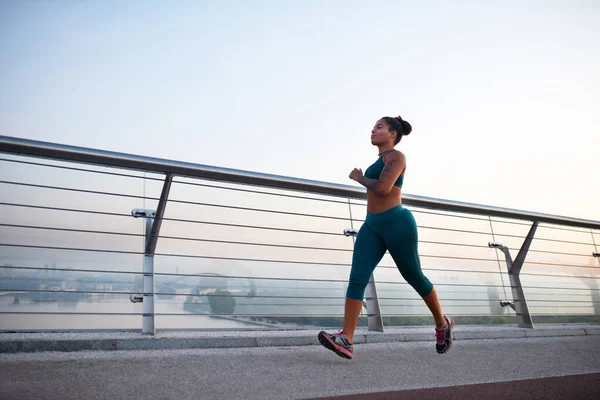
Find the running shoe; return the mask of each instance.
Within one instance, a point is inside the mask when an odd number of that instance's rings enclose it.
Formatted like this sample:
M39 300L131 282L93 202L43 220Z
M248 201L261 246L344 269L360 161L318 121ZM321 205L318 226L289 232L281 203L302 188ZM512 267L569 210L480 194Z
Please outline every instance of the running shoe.
M353 344L349 342L348 338L344 335L342 330L338 330L338 332L334 334L330 334L322 330L318 335L318 339L321 344L326 348L334 352L340 356L348 359L352 359L353 351Z
M453 326L453 319L450 317L444 316L447 326L441 329L435 328L435 335L437 340L436 343L436 350L438 354L443 354L447 352L451 348L453 340L452 332Z

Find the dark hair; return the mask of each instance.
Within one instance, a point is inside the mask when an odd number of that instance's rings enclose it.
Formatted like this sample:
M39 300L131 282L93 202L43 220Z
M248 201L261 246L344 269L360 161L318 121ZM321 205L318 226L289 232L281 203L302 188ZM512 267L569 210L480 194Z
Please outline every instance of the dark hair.
M412 131L412 126L408 122L404 120L399 116L397 117L383 117L382 119L386 121L390 128L390 130L396 131L397 135L396 137L395 144L398 144L400 141L402 136L409 135Z

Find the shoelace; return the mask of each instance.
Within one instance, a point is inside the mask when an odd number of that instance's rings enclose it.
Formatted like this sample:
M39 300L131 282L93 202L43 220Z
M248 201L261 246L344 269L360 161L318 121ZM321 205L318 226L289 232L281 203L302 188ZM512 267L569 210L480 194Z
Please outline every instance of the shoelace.
M440 330L436 329L436 334L437 342L440 344L444 343L445 339L445 333L446 329Z

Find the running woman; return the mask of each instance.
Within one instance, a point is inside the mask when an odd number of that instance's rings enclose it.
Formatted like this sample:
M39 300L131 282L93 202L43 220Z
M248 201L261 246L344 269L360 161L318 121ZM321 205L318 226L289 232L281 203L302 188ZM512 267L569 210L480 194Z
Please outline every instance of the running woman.
M333 334L322 331L317 336L322 345L342 357L351 359L354 351L353 337L360 312L363 306L364 292L374 270L388 250L405 281L411 285L424 300L435 320L436 351L440 354L446 353L452 346L453 319L443 315L436 291L431 283L421 270L418 248L418 234L415 220L411 212L402 206L401 192L406 166L406 159L403 153L394 149L402 137L411 133L413 127L400 117L382 117L375 125L371 133L371 144L379 148L379 158L363 173L361 169L353 169L348 177L367 188L367 218L358 233L354 247L350 277L346 293L344 323L343 330Z

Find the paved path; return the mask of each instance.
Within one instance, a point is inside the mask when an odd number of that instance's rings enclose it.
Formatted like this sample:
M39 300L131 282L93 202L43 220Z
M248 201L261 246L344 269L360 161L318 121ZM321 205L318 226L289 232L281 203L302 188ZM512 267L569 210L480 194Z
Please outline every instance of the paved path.
M215 349L61 352L0 354L0 399L212 399L299 399L441 387L447 392L456 389L451 386L596 373L600 373L600 336L456 341L450 353L440 356L435 353L434 343L412 342L357 345L354 360L345 360L319 346ZM385 399L379 393L370 396L353 399ZM549 387L547 399L553 399L556 392Z
M523 380L436 388L383 392L320 398L319 400L427 400L433 399L454 400L471 400L494 399L521 400L600 400L600 374L584 374L555 377Z

